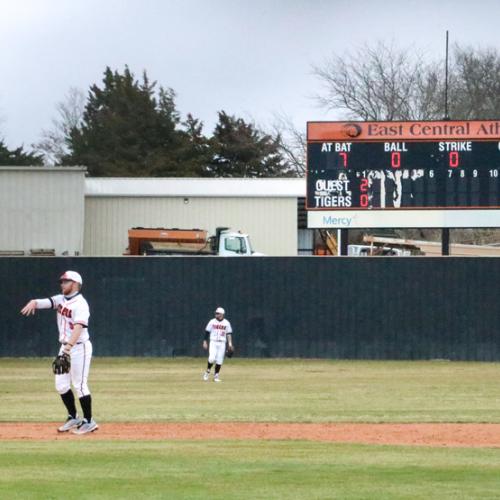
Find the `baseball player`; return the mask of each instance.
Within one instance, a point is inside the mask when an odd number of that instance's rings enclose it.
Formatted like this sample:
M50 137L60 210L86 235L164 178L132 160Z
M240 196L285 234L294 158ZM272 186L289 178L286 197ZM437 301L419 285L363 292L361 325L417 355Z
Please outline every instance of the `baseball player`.
M80 292L82 285L82 278L80 274L74 271L66 271L59 280L62 293L48 298L30 300L21 310L21 314L27 316L35 314L37 309L57 309L57 319L60 347L59 354L69 354L71 365L69 373L55 374L55 386L68 412L68 417L65 423L58 428L58 432L67 432L71 430L74 434L84 434L98 430L98 425L92 417L91 395L87 383L92 355L92 345L89 339L88 324L90 314L88 303ZM71 386L75 389L78 396L83 414L83 419L78 416L73 392Z
M224 360L226 349L226 343L229 350L233 352L234 348L232 342L232 328L230 322L224 318L225 311L222 307L218 307L215 311L215 317L209 321L205 329L205 336L203 342L203 349L208 351L208 359L207 368L203 375L203 380L208 381L211 368L215 361L214 382L220 382L219 373Z

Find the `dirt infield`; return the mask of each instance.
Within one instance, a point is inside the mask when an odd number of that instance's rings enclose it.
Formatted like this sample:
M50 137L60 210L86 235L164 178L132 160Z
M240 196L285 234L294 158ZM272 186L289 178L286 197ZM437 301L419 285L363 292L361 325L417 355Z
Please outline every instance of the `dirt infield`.
M79 439L108 440L277 440L308 440L330 442L448 447L500 447L500 424L365 424L361 423L321 424L297 423L101 423L98 431L84 436L77 436L69 433L60 434L55 431L59 423L0 423L0 440L56 440Z

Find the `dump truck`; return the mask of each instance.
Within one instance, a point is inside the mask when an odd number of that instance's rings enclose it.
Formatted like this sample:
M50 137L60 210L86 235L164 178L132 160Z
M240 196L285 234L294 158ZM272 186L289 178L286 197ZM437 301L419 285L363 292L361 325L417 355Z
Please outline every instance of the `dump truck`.
M239 232L235 232L226 227L217 227L215 235L210 236L207 230L199 229L153 228L136 227L128 230L128 236L129 246L123 255L159 255L169 256L173 255L184 256L192 255L203 256L255 256L262 255L252 251L249 235Z

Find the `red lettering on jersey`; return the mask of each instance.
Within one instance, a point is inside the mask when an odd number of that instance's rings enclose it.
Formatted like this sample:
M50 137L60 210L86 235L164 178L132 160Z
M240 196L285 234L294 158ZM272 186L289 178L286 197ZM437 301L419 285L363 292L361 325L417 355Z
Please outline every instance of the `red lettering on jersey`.
M58 309L59 314L68 318L70 318L72 317L72 313L71 309L66 308L59 304Z

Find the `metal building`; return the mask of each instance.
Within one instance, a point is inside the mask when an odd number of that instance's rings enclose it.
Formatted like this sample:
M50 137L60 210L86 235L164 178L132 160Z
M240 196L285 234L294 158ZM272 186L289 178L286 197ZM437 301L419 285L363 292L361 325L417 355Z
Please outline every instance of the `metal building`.
M128 229L135 227L193 228L206 229L212 234L217 226L225 226L249 234L254 250L272 256L285 256L298 255L297 198L305 196L305 180L285 178L259 179L223 178L212 179L186 178L88 178L85 182L85 213L84 254L88 256L120 255L126 250Z
M249 234L254 250L270 256L296 256L298 249L304 247L302 230L298 230L297 199L305 196L305 180L285 178L253 179L229 178L206 179L190 178L85 178L85 167L0 167L0 255L54 255L121 256L126 249L128 228L137 227L169 227L207 229L212 235L219 226L229 227Z
M87 169L80 167L0 167L0 254L7 255L81 255L83 248L85 173Z

